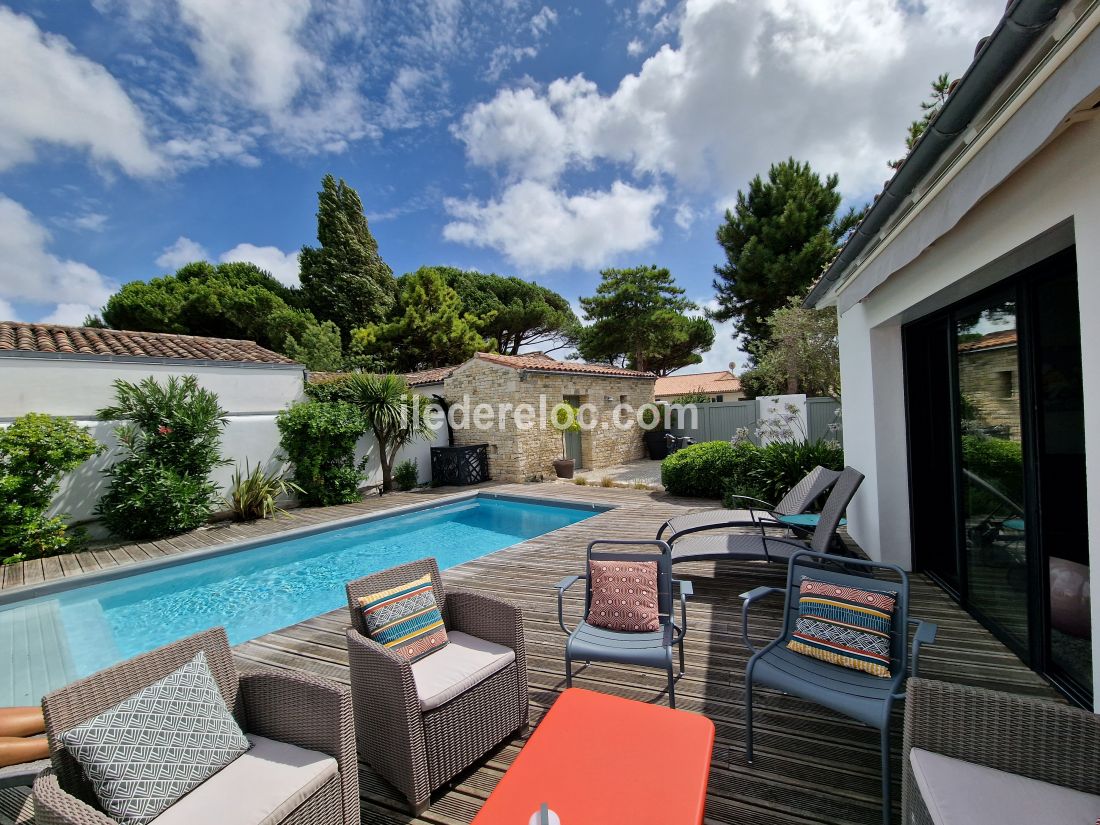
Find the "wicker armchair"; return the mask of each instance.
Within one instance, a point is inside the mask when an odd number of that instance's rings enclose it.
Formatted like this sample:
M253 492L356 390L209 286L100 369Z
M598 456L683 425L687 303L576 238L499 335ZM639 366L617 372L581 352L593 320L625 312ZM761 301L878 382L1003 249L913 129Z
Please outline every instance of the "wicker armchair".
M53 763L34 780L33 793L36 825L112 825L115 821L100 811L95 795L76 760L67 751L60 738L65 731L96 716L190 661L201 649L204 653L223 698L245 733L329 755L337 762L337 771L282 821L296 825L358 825L360 818L358 768L353 731L351 697L346 688L304 674L267 670L237 673L224 629L219 627L189 637L121 663L46 695L42 700ZM190 794L201 793L201 785Z
M436 560L429 558L401 565L348 583L347 592L352 624L347 633L356 733L361 758L407 797L414 816L426 810L432 793L495 746L528 723L528 690L522 612L516 605L482 594L457 590L444 591ZM447 647L413 664L367 636L358 598L403 584L429 574L448 634L460 633L515 651L512 661L441 704L428 708L418 692L414 671L428 661L447 652Z
M1100 716L1048 700L1041 700L951 683L915 678L908 680L905 716L903 755L902 822L906 825L933 825L937 821L929 809L929 801L923 798L911 756L914 749L1001 771L1056 786L1055 794L1064 789L1100 796ZM1025 811L1026 801L1013 809L1013 799L1000 799L999 803L1011 811L991 813L1001 823L1051 821L1067 822L1050 808L1038 819L1032 819ZM982 798L982 792L959 771L953 778L961 784L961 794ZM1042 789L1021 780L1016 787L1034 798L1041 796ZM1095 817L1100 808L1093 806L1090 816ZM988 794L982 802L988 805Z

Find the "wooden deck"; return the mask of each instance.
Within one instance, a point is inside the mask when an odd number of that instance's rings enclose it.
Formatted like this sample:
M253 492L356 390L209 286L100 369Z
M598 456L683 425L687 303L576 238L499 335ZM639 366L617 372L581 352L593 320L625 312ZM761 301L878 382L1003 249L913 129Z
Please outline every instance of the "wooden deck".
M740 639L740 593L760 585L782 585L784 570L761 563L702 563L678 566L676 575L693 580L696 598L688 605L687 672L676 688L679 707L708 715L718 728L705 821L730 824L813 823L878 825L878 737L869 729L800 700L764 689L757 689L757 760L749 767L743 756L743 673L747 656ZM532 723L537 723L562 689L564 637L557 625L554 582L582 569L586 542L597 537L652 537L664 519L709 504L650 492L549 483L537 485L489 485L496 492L617 505L616 509L448 570L445 582L501 595L520 604L525 612ZM926 578L913 577L911 614L939 623L939 641L922 652L922 675L1059 700L1055 692ZM298 519L210 529L166 541L125 547L5 569L3 587L13 586L380 509L453 492L435 491L373 498L361 504L297 512ZM389 786L363 765L361 773L363 823L437 825L468 824L524 743L520 737L503 744L433 799L432 807L419 818L411 819ZM242 668L263 666L310 671L346 684L345 611L334 611L238 646L235 653ZM573 684L646 701L665 702L662 675L628 667L592 664L577 676ZM761 639L778 632L780 601L770 600L754 614L754 636ZM10 821L24 791L0 791L0 822ZM580 608L579 587L567 607L575 617ZM894 744L900 747L900 715Z

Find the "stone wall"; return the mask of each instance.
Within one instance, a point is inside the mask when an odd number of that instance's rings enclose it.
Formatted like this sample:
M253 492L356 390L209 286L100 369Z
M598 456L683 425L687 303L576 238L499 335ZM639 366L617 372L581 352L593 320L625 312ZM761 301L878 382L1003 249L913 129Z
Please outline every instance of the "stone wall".
M645 457L642 433L633 419L629 430L613 427L612 411L621 401L636 407L653 400L654 380L621 377L560 374L524 371L474 359L459 367L445 382L443 395L453 403L467 398L471 416L492 422L492 429L486 430L469 425L455 429L455 445L489 443L490 476L501 481L522 481L535 476L553 476L553 460L562 457L562 441L560 432L545 423L553 406L567 396L577 396L582 403L593 403L598 409L595 429L581 432L581 464L588 468L601 468ZM511 411L519 404L530 404L534 409L533 426L525 430L517 427Z
M958 353L959 384L961 394L972 402L977 409L981 426L1005 428L1005 437L1020 442L1021 431L1017 346L1013 345L988 349L962 350Z

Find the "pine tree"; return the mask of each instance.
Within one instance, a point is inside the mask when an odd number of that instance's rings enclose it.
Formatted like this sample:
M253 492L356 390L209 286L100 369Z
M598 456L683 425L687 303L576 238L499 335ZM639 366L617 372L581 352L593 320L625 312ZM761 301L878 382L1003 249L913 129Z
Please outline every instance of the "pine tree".
M665 375L684 366L701 363L700 353L709 349L714 339L714 326L705 318L686 315L699 307L684 297L684 289L677 286L668 269L651 266L642 266L630 269L608 269L601 272L602 279L594 296L579 298L585 317L591 324L579 330L578 351L586 360L604 362Z
M734 211L727 210L724 223L717 231L717 240L725 252L727 264L714 267L717 275L713 282L719 307L711 316L717 320L734 320L747 350L768 337L768 316L787 303L790 296L803 294L835 255L838 242L863 216L852 209L838 219L836 215L841 202L837 175L830 175L824 181L809 165L791 159L771 166L766 181L758 175L751 181L747 192L738 192Z
M477 331L480 319L463 311L462 301L456 291L448 285L436 267L425 267L400 279L400 295L393 321L375 324L355 330L352 337L351 352L356 355L373 356L392 371L405 372L455 365L469 359L475 352L495 349L495 341L485 339Z
M908 154L912 152L920 138L937 115L949 96L952 84L947 73L941 73L931 84L931 90L926 100L920 102L920 106L924 113L920 119L912 121L909 126L906 137L906 156L887 162L891 169L897 170L903 164Z
M304 329L298 340L288 334L282 350L286 355L304 365L311 371L324 372L340 371L343 367L342 349L339 330L333 322L327 321L318 324L314 324Z
M395 286L392 270L380 257L377 243L371 233L357 192L342 179L337 182L330 173L323 178L317 215L319 247L303 246L300 257L300 278L306 303L318 321L333 321L339 329L344 343L350 340L352 330L382 320L393 306Z

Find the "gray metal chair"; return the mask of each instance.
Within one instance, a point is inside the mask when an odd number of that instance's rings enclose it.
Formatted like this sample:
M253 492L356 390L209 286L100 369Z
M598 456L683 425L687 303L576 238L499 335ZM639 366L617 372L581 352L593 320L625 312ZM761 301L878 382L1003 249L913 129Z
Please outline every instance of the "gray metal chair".
M818 465L811 470L775 505L750 496L730 494L729 498L748 503L747 508L719 508L672 518L666 521L658 530L656 538L661 539L666 530L670 530L669 541L689 533L726 527L752 525L765 521L774 526L787 526L783 521L783 517L791 517L806 513L816 500L834 485L842 473Z
M565 577L557 585L559 626L570 635L566 643L565 658L567 687L572 685L572 664L574 660L622 663L664 669L668 676L669 707L675 708L675 683L684 673L684 652L682 642L687 630L686 600L694 594L691 582L672 580L669 544L658 540L607 540L589 542L586 561L657 561L658 581L658 610L660 617L660 629L650 632L621 632L591 625L583 618L572 632L565 625L563 613L563 594L580 579L586 582L584 608L586 617L592 601L590 567L586 562L586 574ZM592 549L598 545L647 546L658 548L659 552L600 552ZM681 620L678 626L673 619L673 585L678 586ZM674 671L673 650L679 647L679 672Z
M771 535L767 532L768 524L762 522L734 524L733 527L753 527L760 532L706 533L714 527L702 527L685 529L670 539L673 563L692 561L716 561L720 560L786 562L797 552L808 550L823 554L829 551L835 542L836 532L844 511L865 477L852 467L845 467L832 487L809 541Z
M880 730L882 782L882 812L885 825L891 822L889 733L891 713L894 703L905 699L904 685L909 675L916 675L921 646L935 641L937 625L908 617L909 583L907 574L898 565L799 551L790 558L786 588L760 587L742 595L742 640L753 655L745 667L746 749L749 762L753 762L753 685L761 684L819 704ZM786 645L795 631L798 617L800 585L803 577L861 589L896 590L897 598L892 625L890 678L884 678L815 659L789 650ZM782 631L779 636L761 649L754 647L748 635L749 612L752 604L765 595L786 592ZM880 579L854 571L890 571L898 581ZM915 628L910 659L909 627Z

